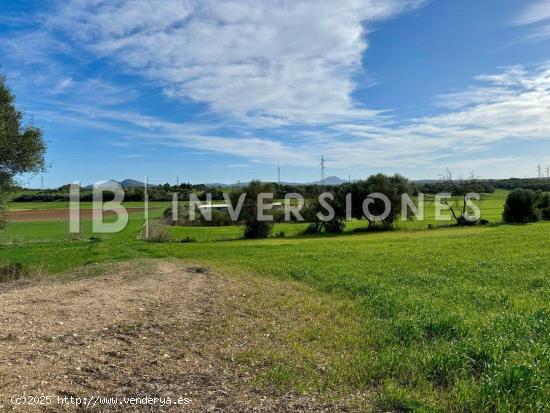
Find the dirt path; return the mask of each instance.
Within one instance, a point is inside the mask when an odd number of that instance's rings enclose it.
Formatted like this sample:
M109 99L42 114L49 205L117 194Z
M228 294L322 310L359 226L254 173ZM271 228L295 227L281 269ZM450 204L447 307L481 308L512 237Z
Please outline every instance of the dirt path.
M203 353L207 331L211 329L209 313L222 284L221 280L201 268L187 267L179 262L145 261L95 268L95 277L61 282L37 282L4 286L0 293L0 312L1 322L0 347L0 411L188 411L239 411L239 396L231 393L231 379L214 355ZM69 405L58 405L58 396L88 397L92 396L169 397L185 404L170 408L126 406L90 409ZM13 406L10 401L12 395L51 395L54 401L48 406Z
M313 399L291 394L254 390L253 382L254 368L242 369L234 363L231 349L245 350L259 330L265 339L262 328L265 323L278 324L266 314L277 307L265 301L288 293L286 289L261 284L251 287L255 282L245 282L211 273L207 268L191 266L179 261L140 260L130 262L90 266L74 271L58 280L30 281L0 284L0 411L43 412L110 412L114 411L133 412L226 412L343 411L338 407L319 404ZM133 397L142 399L147 396L178 401L178 406L152 406L128 405L122 397ZM40 400L45 404L38 406L12 404L12 396L51 396ZM107 405L95 398L96 407L85 407L84 398L99 397L116 397L124 405ZM225 326L228 319L237 319L237 329ZM59 400L70 400L70 396L81 399L81 405Z

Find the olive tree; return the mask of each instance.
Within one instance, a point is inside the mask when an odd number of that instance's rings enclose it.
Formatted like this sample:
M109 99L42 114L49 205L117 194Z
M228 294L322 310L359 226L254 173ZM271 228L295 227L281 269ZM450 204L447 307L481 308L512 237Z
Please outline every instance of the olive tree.
M453 172L448 169L445 174L440 176L441 180L441 187L449 194L462 197L456 204L448 200L440 200L440 203L448 207L451 212L452 217L458 226L468 226L477 224L480 217L472 209L474 195L482 190L479 181L475 176L471 175L466 178L455 176Z
M7 197L15 185L15 179L19 174L40 172L45 166L44 156L46 148L41 130L32 125L23 125L23 112L17 109L15 105L15 98L7 84L5 76L0 74L0 226L5 221L2 219Z
M361 219L366 218L370 229L378 227L387 228L391 228L401 212L402 208L402 194L413 192L407 179L400 175L389 176L382 174L371 175L367 180L353 182L355 183L343 185L342 190L352 194L351 215L357 219ZM389 203L388 205L380 196L384 196ZM372 218L377 216L384 217L379 220ZM369 213L368 217L365 213L367 209Z
M273 227L273 212L269 210L269 205L273 202L274 192L274 185L261 182L257 180L253 180L247 187L233 190L230 196L233 205L237 205L239 197L244 193L246 196L241 209L240 220L245 225L244 238L265 238L270 235Z
M342 188L337 188L330 191L325 192L318 197L308 201L305 209L303 215L306 221L310 223L306 231L308 233L319 233L323 231L330 233L342 233L346 224L346 195Z

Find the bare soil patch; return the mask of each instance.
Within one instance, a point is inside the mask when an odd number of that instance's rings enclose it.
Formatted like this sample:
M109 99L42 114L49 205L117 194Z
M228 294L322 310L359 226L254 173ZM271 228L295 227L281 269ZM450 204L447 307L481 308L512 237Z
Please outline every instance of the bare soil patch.
M52 221L68 221L70 216L70 209L43 209L37 210L18 210L8 211L7 216L7 220L10 222L29 222ZM80 209L80 219L92 219L92 209ZM130 213L144 212L144 208L140 207L130 207L125 209ZM115 211L104 211L104 217L115 215Z
M227 325L227 320L239 320L242 325L255 325L259 322L247 323L247 318L257 318L252 308L244 308L237 304L251 293L237 280L217 275L210 270L176 261L142 260L131 262L93 266L72 272L59 280L23 281L0 285L0 411L46 412L79 411L145 411L149 412L186 411L248 412L255 411L336 411L338 407L319 403L311 398L254 389L251 370L236 367L230 358L234 349L243 349L251 338L250 331L240 337L239 324ZM105 396L190 398L190 404L177 406L98 406L94 408L57 404L57 396L80 397ZM14 406L9 399L17 395L50 395L54 401L50 406ZM226 313L240 309L235 315ZM242 305L249 306L248 299Z

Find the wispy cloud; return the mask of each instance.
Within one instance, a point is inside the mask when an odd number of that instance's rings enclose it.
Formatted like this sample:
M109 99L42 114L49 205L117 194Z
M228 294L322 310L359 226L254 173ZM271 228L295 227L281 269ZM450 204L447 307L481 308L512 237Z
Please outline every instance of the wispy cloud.
M522 9L519 15L512 20L512 24L518 26L529 26L529 31L523 38L523 40L528 42L541 41L550 39L550 0L536 0L528 2L527 6Z
M422 4L422 0L373 0L311 1L281 0L276 5L269 1L236 0L230 1L139 1L100 2L87 0L75 0L65 3L47 22L48 26L65 32L75 43L98 56L109 58L128 69L159 83L168 96L207 103L212 110L264 125L278 125L292 123L319 123L344 118L370 118L378 113L358 105L350 98L355 86L352 77L362 70L361 59L368 46L365 27L374 22L388 18L407 9Z
M452 166L474 171L486 162L485 167L505 164L511 157L496 157L488 150L497 144L508 142L548 141L550 137L550 62L536 67L511 67L496 74L477 76L478 84L463 92L456 92L437 98L452 110L440 115L415 119L397 124L386 123L385 125L337 122L315 129L302 128L295 132L293 140L285 143L278 139L282 131L270 131L274 137L262 136L265 132L257 132L240 135L235 133L220 136L219 125L171 122L158 118L135 113L63 104L61 101L56 112L60 122L84 122L129 136L137 144L168 145L233 155L252 161L315 167L321 153L329 159L332 168L375 167L411 168L438 165L442 168Z
M514 23L518 25L525 25L537 23L545 21L550 19L550 0L536 0L530 2L522 11L518 17L514 19Z
M224 167L231 168L250 168L251 166L251 164L235 163L237 164L229 164Z
M142 154L125 154L121 156L124 158L131 159L136 159L143 158L146 156Z

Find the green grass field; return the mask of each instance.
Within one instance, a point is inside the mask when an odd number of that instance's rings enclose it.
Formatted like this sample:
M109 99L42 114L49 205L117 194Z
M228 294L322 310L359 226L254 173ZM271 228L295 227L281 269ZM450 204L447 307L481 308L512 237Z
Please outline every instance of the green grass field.
M236 276L243 274L302 283L333 303L334 319L321 323L304 323L299 335L291 332L278 338L284 345L285 353L245 352L240 358L244 364L264 361L258 372L264 383L281 389L309 393L330 390L343 393L371 392L376 411L542 411L550 409L550 250L548 246L549 222L516 227L508 225L426 229L434 215L427 211L428 221L398 223L398 230L384 233L353 233L354 229L365 226L364 222L350 222L346 234L335 236L300 236L305 224L279 224L274 232L285 231L286 237L255 241L239 240L242 231L237 227L211 228L170 228L175 239L190 237L200 242L149 243L137 240L142 224L142 214L132 214L129 225L123 232L90 239L90 222L85 222L82 236L71 240L67 234L67 223L60 222L9 224L0 247L0 262L21 262L30 273L59 273L68 269L102 261L152 257L174 257L211 266L221 272ZM483 217L494 223L500 222L505 193L495 193L482 199ZM152 215L159 216L162 210L155 210Z

